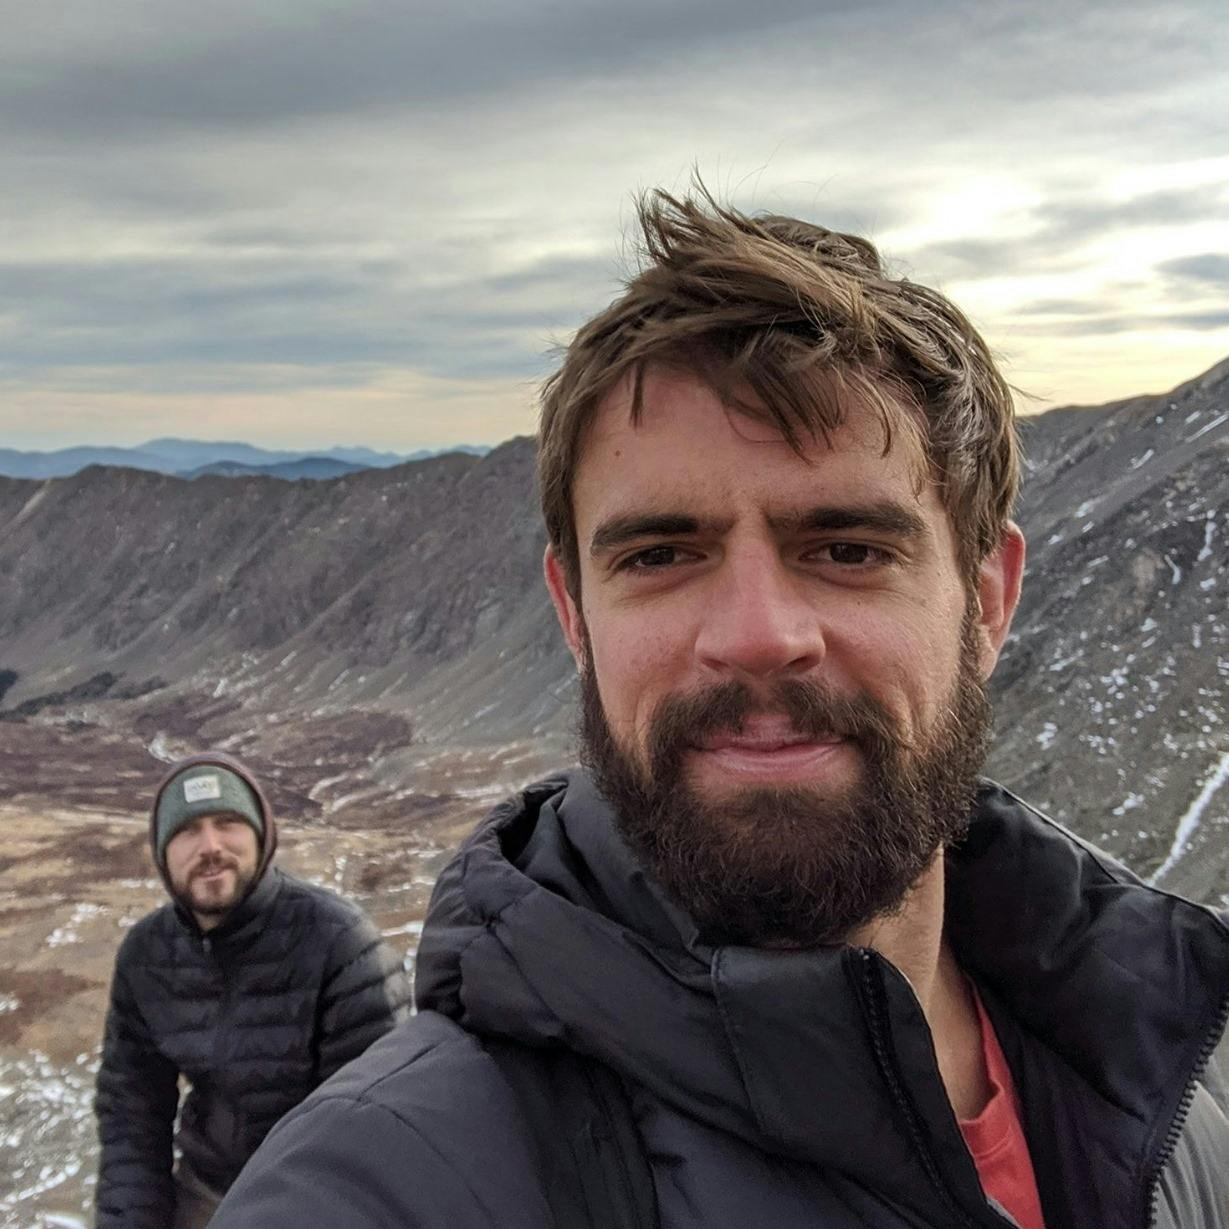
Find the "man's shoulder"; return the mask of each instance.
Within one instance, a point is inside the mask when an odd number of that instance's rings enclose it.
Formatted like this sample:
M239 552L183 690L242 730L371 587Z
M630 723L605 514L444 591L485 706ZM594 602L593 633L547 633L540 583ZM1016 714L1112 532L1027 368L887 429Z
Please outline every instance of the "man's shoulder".
M279 877L278 907L303 914L322 926L341 929L359 926L373 926L371 919L359 905L320 885L309 882L279 868L270 871Z
M181 933L183 928L176 914L174 905L168 900L140 918L129 927L118 948L117 961L123 963L147 951L151 944L168 942Z
M480 1041L443 1015L425 1011L396 1027L318 1088L276 1125L245 1169L217 1216L221 1229L279 1229L299 1224L310 1209L323 1223L378 1224L396 1223L540 1225L550 1214L538 1181L533 1139L514 1094ZM337 1181L306 1196L310 1175L328 1171ZM490 1148L475 1148L476 1140L493 1141ZM335 1221L330 1200L337 1202Z
M499 1070L480 1040L440 1013L426 1011L408 1019L380 1039L317 1090L304 1105L305 1110L313 1100L357 1100L381 1105L411 1120L420 1101L435 1105L435 1093L446 1089L457 1096L461 1107L476 1089L475 1105L487 1104L486 1094L503 1086Z
M317 1133L363 1116L361 1110L375 1110L391 1131L423 1139L444 1156L464 1157L470 1140L487 1131L527 1137L519 1103L496 1062L481 1041L443 1015L425 1011L401 1023L318 1088L290 1115L313 1119Z
M1037 806L994 780L983 778L978 781L977 798L972 818L973 827L965 843L974 849L983 848L990 842L1010 844L1027 840L1035 847L1045 844L1076 856L1088 867L1108 879L1126 886L1141 886L1141 880L1120 861Z

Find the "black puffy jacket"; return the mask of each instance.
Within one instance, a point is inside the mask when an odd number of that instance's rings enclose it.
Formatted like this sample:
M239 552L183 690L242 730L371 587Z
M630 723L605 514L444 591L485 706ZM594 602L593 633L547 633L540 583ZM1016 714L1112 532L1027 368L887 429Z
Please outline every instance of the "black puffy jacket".
M571 1150L580 1162L617 1142L610 1117L595 1113L580 1133L543 1148L538 1115L501 1055L511 1046L547 1084L560 1046L621 1079L658 1222L666 1228L1005 1229L1012 1223L986 1199L941 1081L928 1025L906 979L872 950L853 948L784 952L702 945L691 924L637 867L587 780L544 782L488 818L439 880L419 953L417 995L421 1011L279 1123L225 1200L210 1229L537 1229L573 1229L602 1219L601 1195L587 1220L554 1217L551 1169ZM980 986L1017 1084L1048 1229L1225 1229L1229 1224L1229 1124L1198 1080L1229 1014L1229 927L1214 911L1149 888L995 785L981 791L968 837L948 857L949 936L964 968ZM606 1201L637 1203L611 1183Z
M132 926L117 954L95 1102L101 1149L95 1212L99 1229L167 1229L173 1220L172 1131L179 1100L179 1075L189 1082L175 1141L195 1171L214 1188L226 1189L278 1119L408 1013L409 984L401 962L358 906L267 865L276 836L266 813L265 865L251 892L217 927L203 934L191 914L176 902L164 905Z

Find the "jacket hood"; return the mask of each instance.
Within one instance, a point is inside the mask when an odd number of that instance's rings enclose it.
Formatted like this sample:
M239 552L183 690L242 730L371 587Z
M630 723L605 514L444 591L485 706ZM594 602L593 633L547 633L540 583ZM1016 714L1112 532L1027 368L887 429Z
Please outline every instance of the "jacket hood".
M190 912L184 908L173 888L164 860L158 857L156 819L159 802L167 786L185 769L193 766L213 764L225 768L239 776L252 790L259 805L263 822L263 834L256 872L245 896L232 907L227 916L228 922L244 904L251 899L265 877L277 848L278 834L275 819L263 789L247 767L236 758L220 751L196 754L175 762L161 780L154 795L150 810L149 837L151 854L165 888L181 917L191 918Z
M890 963L869 949L842 947L793 953L703 944L689 918L647 876L617 834L608 806L582 773L540 782L489 815L438 879L417 962L417 1005L446 1014L472 1032L539 1046L562 1045L605 1063L679 1111L778 1156L822 1164L872 1185L904 1206L917 1206L916 1192L933 1186L915 1139L921 1122L930 1154L966 1206L983 1202L978 1179L942 1085L929 1029L911 986ZM1153 889L989 781L980 790L968 837L948 855L948 931L963 967L1018 1026L1039 1038L1116 1113L1137 1121L1142 1148L1163 1134L1221 1016L1229 975L1229 929L1215 912Z

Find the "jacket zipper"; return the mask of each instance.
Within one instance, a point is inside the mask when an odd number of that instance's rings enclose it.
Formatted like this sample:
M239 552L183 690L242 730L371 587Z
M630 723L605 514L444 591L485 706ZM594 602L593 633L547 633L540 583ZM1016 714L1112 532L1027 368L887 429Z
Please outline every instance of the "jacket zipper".
M228 973L214 951L214 940L206 933L202 936L201 945L203 954L216 973L220 990L212 1050L212 1066L216 1071L222 1067L220 1054L230 992L230 981Z
M1201 1078L1229 1021L1229 994L1222 999L1213 1027L1205 1037L1166 1136L1149 1170L1144 1189L1145 1229L1152 1229L1156 1221L1161 1178L1179 1142Z
M221 991L218 1000L218 1016L214 1024L213 1060L210 1065L218 1073L226 1067L222 1053L222 1041L226 1034L226 1022L230 1015L231 983L230 970L222 962L218 953L218 947L207 933L200 940L200 945L206 957L218 972L218 980ZM232 1155L240 1145L241 1127L237 1104L230 1114L230 1139L226 1143L226 1147Z
M861 955L870 1014L870 1032L877 1061L894 1100L904 1117L916 1152L932 1185L950 1212L965 1229L980 1229L981 1223L970 1215L957 1201L944 1180L928 1146L925 1130L910 1099L906 1094L885 1040L883 1024L886 1017L886 997L871 950L862 950ZM1014 1221L1002 1215L988 1205L987 1209L999 1224L1009 1229L1018 1229Z

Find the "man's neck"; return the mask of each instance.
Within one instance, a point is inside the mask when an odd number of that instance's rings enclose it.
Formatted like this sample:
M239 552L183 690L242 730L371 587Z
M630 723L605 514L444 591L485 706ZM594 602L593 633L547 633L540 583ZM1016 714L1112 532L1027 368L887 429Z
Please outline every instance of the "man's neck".
M958 965L944 934L944 859L940 852L913 888L899 913L873 922L851 936L851 942L877 950L907 978L917 997L932 1032L941 1077L958 1118L974 1118L986 1104L990 1090L983 1057L980 1024L972 989Z

